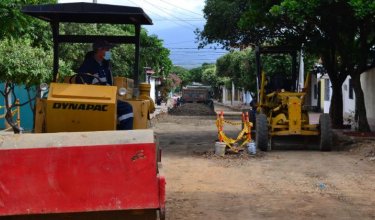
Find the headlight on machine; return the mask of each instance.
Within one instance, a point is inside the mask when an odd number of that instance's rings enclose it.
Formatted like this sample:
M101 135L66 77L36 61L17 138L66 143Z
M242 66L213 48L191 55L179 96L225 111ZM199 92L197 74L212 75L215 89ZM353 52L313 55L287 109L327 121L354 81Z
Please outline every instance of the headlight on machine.
M46 83L41 83L39 87L41 91L47 91L48 89L48 84Z
M118 91L118 95L122 96L126 95L127 91L127 89L123 87L121 88L119 88Z

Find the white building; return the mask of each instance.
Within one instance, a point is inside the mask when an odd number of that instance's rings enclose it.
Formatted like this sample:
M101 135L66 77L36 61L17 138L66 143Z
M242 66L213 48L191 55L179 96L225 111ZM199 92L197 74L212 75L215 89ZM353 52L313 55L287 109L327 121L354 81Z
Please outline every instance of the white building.
M366 110L368 121L372 130L375 130L375 68L363 73L361 76L361 83L362 89L364 93ZM342 87L343 101L343 111L344 121L348 122L354 119L355 107L355 94L352 83L352 79L349 75L344 82ZM332 92L332 86L327 74L322 77L318 76L318 80L320 85L321 98L320 96L321 111L325 113L329 113L330 104L331 100Z
M375 131L375 68L372 69L366 72L361 75L361 82L362 88L364 92L365 101L367 117L372 131Z

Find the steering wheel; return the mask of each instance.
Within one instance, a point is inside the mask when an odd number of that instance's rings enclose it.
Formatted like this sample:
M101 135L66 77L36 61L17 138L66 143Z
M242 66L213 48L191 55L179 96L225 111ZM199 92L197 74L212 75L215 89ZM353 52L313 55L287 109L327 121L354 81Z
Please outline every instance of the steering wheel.
M82 84L89 84L85 82L82 77L84 75L89 76L93 78L98 80L98 82L94 83L90 83L93 85L101 85L103 82L99 77L89 73L77 73L70 77L69 82L70 84L74 83L72 82L73 78L81 77L80 78L82 82L84 83Z

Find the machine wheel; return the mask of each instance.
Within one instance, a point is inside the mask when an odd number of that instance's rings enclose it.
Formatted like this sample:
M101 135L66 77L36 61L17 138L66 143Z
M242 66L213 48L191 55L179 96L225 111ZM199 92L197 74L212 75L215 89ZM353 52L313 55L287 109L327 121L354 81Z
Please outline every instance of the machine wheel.
M265 151L271 150L269 146L268 135L268 125L267 118L265 114L258 114L256 117L256 145L260 150Z
M324 114L320 115L319 123L320 125L320 150L323 151L331 151L332 145L332 131L331 127L330 118L328 114Z

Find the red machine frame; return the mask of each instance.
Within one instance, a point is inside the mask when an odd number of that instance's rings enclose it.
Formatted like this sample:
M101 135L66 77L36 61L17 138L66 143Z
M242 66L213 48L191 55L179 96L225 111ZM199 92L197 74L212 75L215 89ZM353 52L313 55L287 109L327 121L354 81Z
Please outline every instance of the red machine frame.
M144 144L128 144L70 147L58 147L0 150L0 216L24 215L62 213L88 212L130 210L160 210L160 216L164 216L165 210L165 179L157 174L157 163L156 146L153 142Z

